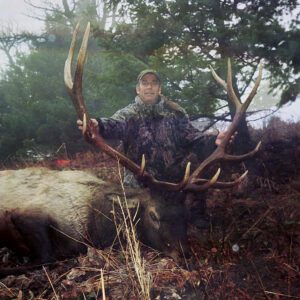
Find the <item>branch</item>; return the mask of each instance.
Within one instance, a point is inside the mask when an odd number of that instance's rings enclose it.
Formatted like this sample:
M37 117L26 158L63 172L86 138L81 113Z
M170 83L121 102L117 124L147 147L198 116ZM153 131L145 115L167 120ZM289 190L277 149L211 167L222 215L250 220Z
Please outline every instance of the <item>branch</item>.
M194 115L188 118L192 121L196 120L200 118L206 118L217 121L226 121L230 122L233 121L229 118L226 118L231 114L229 113L225 113L219 116L217 116L209 114L203 114L199 113L199 114Z
M15 29L11 26L7 25L8 26L3 26L0 30L0 50L2 50L5 54L8 60L10 66L14 64L13 54L12 56L11 52L14 47L18 51L17 47L23 43L31 41L36 39L40 37L39 36L25 32L26 31L19 33L15 33Z
M254 75L256 71L256 66L255 69L254 67L251 75L248 81L246 81L245 85L241 92L241 96L244 95L244 94L250 83L253 79Z
M34 4L33 5L32 1L26 0L23 1L30 6L30 7L43 12L43 16L37 16L36 11L31 14L25 14L29 17L40 21L45 21L46 16L47 14L49 15L58 14L62 15L68 19L72 19L73 16L74 18L74 13L76 6L76 5L75 1L72 1L73 6L71 9L66 0L62 0L62 3L60 7L59 5L55 6L51 1L45 1L41 2L46 6L42 6Z
M25 3L34 8L37 9L45 11L53 12L57 12L58 10L53 8L53 6L50 7L52 8L43 7L45 6L40 6L33 4L32 3L32 2L28 0L24 0ZM51 5L51 2L50 3Z
M263 116L255 119L249 120L249 122L254 122L259 120L264 119L272 115L277 112L280 108L280 107L276 108L275 110L271 110L271 112L270 113ZM250 112L253 114L260 112L267 111L269 110L257 110L259 111Z

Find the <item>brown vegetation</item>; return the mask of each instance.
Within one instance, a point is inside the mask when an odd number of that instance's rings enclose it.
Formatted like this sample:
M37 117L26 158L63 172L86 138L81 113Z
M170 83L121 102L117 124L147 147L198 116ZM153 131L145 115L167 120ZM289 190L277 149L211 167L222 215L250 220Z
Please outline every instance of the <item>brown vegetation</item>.
M210 228L203 230L190 225L189 236L193 256L183 265L179 266L171 259L163 257L157 252L142 246L140 258L141 274L146 277L151 299L300 299L300 192L297 188L300 181L300 124L288 124L274 118L266 129L252 131L255 140L262 136L263 145L260 154L249 162L251 166L248 186L247 190L214 190L209 194L208 211L210 218ZM146 293L138 279L136 258L126 245L120 250L100 250L89 248L87 255L45 266L42 270L36 270L20 276L10 276L0 280L0 299L72 299L76 298L89 299L146 299ZM92 168L106 179L117 181L118 176L116 166L110 159L89 153L88 155L81 155L71 161L69 168ZM11 266L17 263L12 253L3 248L0 253L1 266Z

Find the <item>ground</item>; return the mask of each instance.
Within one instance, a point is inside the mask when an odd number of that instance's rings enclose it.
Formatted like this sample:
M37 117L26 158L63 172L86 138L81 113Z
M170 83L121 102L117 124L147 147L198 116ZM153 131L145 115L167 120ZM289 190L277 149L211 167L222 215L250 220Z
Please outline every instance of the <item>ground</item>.
M296 136L272 137L272 131L264 131L265 145L261 153L251 166L256 170L246 188L227 190L211 190L208 196L208 214L210 219L208 229L199 229L190 224L189 237L192 253L192 257L179 266L173 260L143 246L141 250L144 266L144 273L139 277L126 251L108 249L102 250L90 248L87 254L38 269L19 276L10 276L0 279L0 299L148 299L242 299L300 299L300 229L299 132ZM108 180L115 180L114 163L107 159L98 160L97 171ZM1 249L0 254L0 267L12 266L16 262L14 256L6 249ZM89 167L90 158L81 156L71 162L69 166L54 166L58 168L71 167L75 168Z

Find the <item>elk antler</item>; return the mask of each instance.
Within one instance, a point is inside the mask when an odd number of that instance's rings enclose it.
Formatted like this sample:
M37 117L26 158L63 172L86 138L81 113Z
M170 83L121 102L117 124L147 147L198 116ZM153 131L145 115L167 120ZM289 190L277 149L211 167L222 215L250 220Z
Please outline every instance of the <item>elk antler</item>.
M76 37L78 33L79 29L79 24L77 24L73 33L72 39L69 51L68 56L65 62L64 73L64 81L68 92L72 100L78 116L80 120L84 120L84 114L89 122L88 114L82 93L82 78L84 65L86 57L86 53L89 35L90 29L90 23L88 23L85 31L81 46L79 51L76 69L75 74L75 79L73 83L71 68L74 53L76 41Z
M223 86L228 91L229 99L236 105L236 112L233 120L226 134L221 143L211 155L201 163L190 177L190 163L187 164L184 176L181 182L177 183L156 180L151 174L145 171L145 159L144 154L140 166L135 163L122 154L106 144L103 138L99 133L97 127L90 121L82 93L82 82L83 70L86 57L87 47L90 29L90 25L88 22L79 52L75 74L73 83L71 68L75 47L75 43L79 28L79 23L75 28L72 39L68 56L65 63L64 74L64 79L66 87L75 107L78 116L83 122L83 133L87 141L93 144L99 148L105 153L113 158L118 160L121 164L135 174L137 178L148 185L174 191L178 190L197 191L205 190L212 186L217 187L230 187L240 182L246 176L247 171L235 181L231 182L218 182L217 180L220 173L220 169L218 169L214 176L208 180L199 178L206 167L218 161L223 160L240 161L252 156L259 150L260 142L253 151L243 155L237 156L226 154L225 149L236 129L244 113L247 109L257 90L261 79L262 67L259 68L259 75L253 89L245 102L241 104L232 87L231 70L230 60L228 60L228 74L227 85L212 69L212 73L217 82Z
M83 120L83 134L88 142L95 145L108 155L117 160L125 167L134 173L138 179L145 183L145 184L170 190L181 190L187 183L190 173L190 163L188 163L182 181L178 183L174 183L156 180L151 174L145 171L145 156L142 157L141 166L138 165L121 153L106 144L103 138L99 133L98 127L93 122L89 120L88 114L82 93L82 83L83 71L86 55L90 29L90 25L88 22L84 35L80 50L79 51L76 69L73 83L71 67L74 54L76 38L79 30L79 23L75 28L72 39L68 56L65 63L64 74L64 80L69 94L75 107L79 119Z
M217 75L213 68L211 67L212 74L215 80L227 91L229 99L234 104L236 109L234 117L222 141L211 155L204 160L191 175L184 189L190 191L199 191L208 189L211 185L211 181L200 179L200 176L207 167L219 161L241 161L253 156L260 149L261 142L258 143L255 149L243 155L230 155L224 152L233 134L236 132L239 122L249 106L256 93L262 77L262 65L259 66L259 73L254 86L244 103L241 103L234 91L232 84L232 72L230 59L228 59L227 76L227 83ZM248 171L247 171L233 182L221 182L215 181L213 187L227 188L236 185L244 179ZM204 183L201 185L198 183Z

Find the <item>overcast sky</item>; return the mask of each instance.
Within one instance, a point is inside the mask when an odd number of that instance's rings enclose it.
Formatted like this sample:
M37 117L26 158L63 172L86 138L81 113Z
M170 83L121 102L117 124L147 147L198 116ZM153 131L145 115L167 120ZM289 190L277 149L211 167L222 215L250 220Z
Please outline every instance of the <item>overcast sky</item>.
M0 25L2 26L7 24L11 24L19 28L27 30L36 32L40 32L44 22L33 19L27 15L31 15L32 8L22 0L0 0ZM33 0L32 3L39 5L42 1L37 0ZM52 0L51 3L61 3L61 0Z
M17 26L20 28L24 29L33 30L38 30L39 27L41 27L41 22L39 22L30 18L25 15L28 11L27 9L28 5L23 2L25 1L21 0L0 0L0 22L1 26L8 24L10 25Z
M37 33L41 32L43 22L29 17L32 13L32 8L22 0L0 0L0 27L10 24L16 29L18 28L24 30L32 31ZM300 101L299 96L297 101L286 106L285 108L281 109L280 115L282 115L284 119L287 119L296 121L300 121ZM5 61L4 55L0 50L0 67ZM38 6L43 1L36 0L31 1ZM51 3L61 3L61 0L52 0Z

